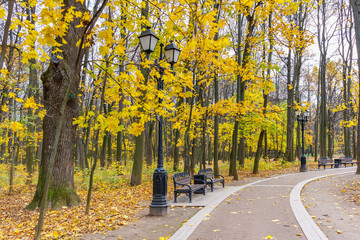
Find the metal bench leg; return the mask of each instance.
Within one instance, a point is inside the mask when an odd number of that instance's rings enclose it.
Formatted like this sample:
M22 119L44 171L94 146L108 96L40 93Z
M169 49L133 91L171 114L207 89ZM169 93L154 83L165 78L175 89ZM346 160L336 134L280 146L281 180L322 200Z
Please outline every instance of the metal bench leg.
M192 192L190 192L189 195L189 203L192 203Z
M177 195L178 194L174 193L174 203L177 203Z

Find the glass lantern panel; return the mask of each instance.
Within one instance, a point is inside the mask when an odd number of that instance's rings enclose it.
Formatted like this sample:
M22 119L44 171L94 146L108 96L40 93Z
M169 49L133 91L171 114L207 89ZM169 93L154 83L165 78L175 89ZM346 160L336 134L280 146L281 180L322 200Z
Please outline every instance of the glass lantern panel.
M151 37L150 36L150 35L142 37L141 36L140 41L141 45L143 49L143 51L148 51L150 48L150 44L149 42Z
M158 40L155 36L151 36L150 44L149 49L152 53L154 51L157 44Z
M178 60L180 52L178 49L174 49L173 61L175 64Z
M166 61L169 63L173 63L173 49L169 50L166 50L165 53Z

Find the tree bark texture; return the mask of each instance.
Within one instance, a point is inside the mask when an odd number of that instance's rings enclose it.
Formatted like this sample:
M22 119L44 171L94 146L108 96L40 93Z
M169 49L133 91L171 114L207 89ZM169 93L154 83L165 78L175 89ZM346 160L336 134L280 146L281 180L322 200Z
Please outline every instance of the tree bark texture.
M44 105L47 113L43 120L43 139L42 158L40 164L37 188L32 202L26 207L29 209L34 209L38 207L44 190L45 182L50 158L54 141L55 141L55 134L60 118L63 117L63 121L61 130L52 173L52 181L49 189L47 202L51 208L56 209L66 206L74 206L80 204L80 199L76 193L74 183L74 168L76 132L76 126L73 125L73 119L78 117L79 108L78 95L80 77L78 72L74 72L74 69L80 69L81 61L77 61L78 57L82 58L84 51L80 51L79 57L79 50L76 44L81 38L85 28L77 28L76 26L80 23L79 19L74 19L68 26L68 31L64 39L68 43L61 46L62 54L62 60L55 56L52 57L50 64L47 70L42 74L41 79L43 83ZM77 11L83 12L86 10L79 1L74 0L67 1L64 7L65 10L74 6ZM70 94L62 117L61 115L61 106L65 98L66 91L72 80L73 82ZM57 39L59 43L62 39Z
M360 56L360 19L359 15L360 9L360 0L350 0L351 5L353 10L354 19L355 27L355 35L357 50L357 55ZM357 161L357 169L356 174L360 174L360 148L360 121L358 121L357 132L357 147L356 151ZM358 56L358 72L360 78L360 59ZM360 119L360 111L358 111L358 119ZM360 90L359 92L359 98L360 96Z
M294 100L294 93L293 82L291 78L291 60L292 52L291 48L288 49L287 68L287 85L288 83L287 90L287 121L286 142L286 146L285 159L290 162L294 161L294 121L294 112L293 108Z
M142 180L142 171L144 159L145 149L144 145L145 141L145 133L144 130L141 134L135 137L135 143L134 158L130 184L133 186L140 185ZM149 2L147 1L143 1L145 5L144 6L141 10L141 15L144 19L148 19L149 11ZM145 82L147 82L148 76L148 70L142 68L141 70L143 74L145 77ZM147 26L143 25L142 27L143 29ZM139 109L139 111L143 111L143 109Z
M326 146L327 132L328 120L327 116L326 85L326 68L327 48L325 32L325 24L326 1L323 1L318 8L318 43L320 51L320 63L319 70L320 92L320 112L319 133L320 153L320 157L327 157L327 144Z

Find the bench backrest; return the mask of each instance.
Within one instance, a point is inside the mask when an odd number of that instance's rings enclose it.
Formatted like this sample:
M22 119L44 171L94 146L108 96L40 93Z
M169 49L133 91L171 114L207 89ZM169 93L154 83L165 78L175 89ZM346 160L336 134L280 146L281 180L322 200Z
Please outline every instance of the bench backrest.
M208 178L213 178L213 172L211 168L205 168L207 169L203 169L199 170L198 174L204 175Z
M182 173L177 173L173 175L174 186L175 188L179 185L176 184L191 184L191 177L189 172L180 172Z
M343 156L339 158L342 162L352 162L353 158L350 156Z
M320 163L325 163L323 164L328 163L332 163L332 159L328 157L322 157L318 159L319 164Z

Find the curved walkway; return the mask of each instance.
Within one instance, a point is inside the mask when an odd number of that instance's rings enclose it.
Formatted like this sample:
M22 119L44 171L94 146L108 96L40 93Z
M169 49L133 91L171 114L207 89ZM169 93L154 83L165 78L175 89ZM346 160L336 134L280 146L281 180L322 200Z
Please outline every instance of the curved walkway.
M301 202L300 195L301 190L305 184L318 178L322 178L330 175L347 174L354 174L356 167L347 167L349 168L330 169L318 171L311 171L304 173L298 173L278 176L260 180L241 186L229 187L216 196L207 201L204 208L187 221L180 229L172 235L171 240L200 239L244 239L248 240L269 239L304 239L315 240L319 239L323 240L328 239L316 225L308 214ZM194 205L202 205L194 201ZM220 191L219 188L214 191Z

